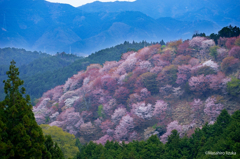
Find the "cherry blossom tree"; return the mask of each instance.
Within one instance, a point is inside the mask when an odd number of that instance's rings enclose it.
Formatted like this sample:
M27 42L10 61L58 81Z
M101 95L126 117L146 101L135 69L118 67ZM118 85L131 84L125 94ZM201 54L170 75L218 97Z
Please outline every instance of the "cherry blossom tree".
M153 73L157 74L161 72L163 68L162 66L156 66L152 68L151 67L150 72Z
M128 96L130 92L126 87L119 87L115 92L114 97L117 99L118 103L125 103L127 100Z
M111 116L111 120L116 124L120 121L123 116L126 115L126 111L127 113L126 108L117 108L117 110L116 108L114 112Z
M191 66L189 65L181 65L183 66L178 66L178 70L176 83L180 85L186 83L191 76Z
M239 59L235 58L232 56L224 58L221 64L221 68L226 74L226 72L230 72L236 69L237 67L238 69L239 61L240 63Z
M152 116L153 108L151 104L150 103L146 104L144 103L146 102L138 102L140 103L136 103L132 105L131 113L137 115L137 116L146 120L150 119Z
M116 71L117 74L121 75L132 71L136 66L137 60L139 60L135 57L136 53L133 53L129 55L125 61L121 63L121 66L120 64Z
M220 114L222 109L223 109L223 105L220 103L215 103L217 102L216 97L209 97L205 102L205 104L204 113L208 115L209 116L211 120L215 120L218 115Z
M209 84L209 88L215 91L218 91L224 88L225 87L225 83L222 81L226 78L225 77L224 73L220 72L218 72L217 75L207 75L206 78L208 80Z
M145 69L149 71L152 67L151 63L148 61L141 61L140 63L139 61L139 66L141 69Z
M62 96L63 92L63 85L59 85L61 86L58 86L50 90L43 94L42 98L50 98L52 100L56 101Z
M222 47L225 46L227 45L225 45L228 38L222 37L221 36L218 40L218 45Z
M151 61L154 65L155 66L159 66L164 67L170 65L170 62L168 61L163 60L161 55L159 54L155 54L157 55L152 56L150 60L150 63Z
M193 48L200 48L202 45L202 41L203 41L207 38L203 37L197 37L199 36L195 37L189 41L189 46Z
M117 85L117 83L116 79L113 78L109 75L106 75L102 76L101 80L102 88L111 92L112 92L116 89Z
M168 104L162 100L157 100L156 105L155 103L154 108L153 115L159 119L159 120L163 120L164 119L166 115L166 111L168 106Z
M228 38L225 45L226 45L227 48L230 49L235 45L236 37L230 37L232 38Z
M177 49L177 54L180 55L190 55L192 50L189 48L189 40L184 41L182 44L180 44Z
M105 144L107 141L111 141L114 139L112 137L106 134L106 135L103 136L99 139L95 141L95 143L105 145Z
M68 78L68 79L64 85L63 87L63 91L65 92L69 90L73 90L82 86L83 82L83 80L86 76L85 72L84 71L80 71L79 73L78 71L78 74L72 76L74 77Z
M229 56L232 56L236 58L240 59L240 46L236 46L232 47L232 48L229 52Z
M199 64L199 60L196 58L191 58L188 63L192 66L198 65Z
M129 132L133 130L134 126L133 119L130 115L126 114L128 115L123 116L118 126L116 127L115 132L114 138L119 141L123 140L127 140L128 134Z
M217 63L211 60L209 60L205 62L201 65L204 66L208 66L212 68L216 71L218 71L218 67L219 67Z
M121 64L120 60L119 62L115 61L107 61L103 64L103 68L98 71L101 73L106 73L111 69L115 67L117 67Z
M129 134L128 142L129 140L130 142L134 140L137 141L135 140L139 140L139 136L137 132L135 131L133 131L133 132Z
M218 53L217 58L217 59L221 61L228 56L228 51L224 48L218 48L217 51L217 55Z
M210 47L215 46L215 42L211 39L207 39L209 40L205 40L201 42L201 48L205 50L209 49Z
M173 60L173 64L175 65L179 65L188 64L188 62L191 58L191 56L187 55L188 56L180 55L178 56Z
M113 128L114 124L113 122L112 122L108 119L106 120L105 121L101 123L100 128L101 128L103 133L106 133L108 129L109 129Z
M113 99L110 99L107 103L103 104L104 115L105 113L107 116L111 116L113 112L117 105L117 103L116 99L112 98Z
M161 142L166 143L169 135L171 135L172 130L174 130L174 129L178 131L180 134L182 130L182 126L178 124L178 120L177 122L176 120L172 122L167 125L167 132L163 134L160 138Z
M207 90L208 86L207 84L208 84L205 79L204 75L203 74L198 76L197 77L193 76L189 79L189 82L190 90L195 91L193 92L197 95L201 95L202 94Z

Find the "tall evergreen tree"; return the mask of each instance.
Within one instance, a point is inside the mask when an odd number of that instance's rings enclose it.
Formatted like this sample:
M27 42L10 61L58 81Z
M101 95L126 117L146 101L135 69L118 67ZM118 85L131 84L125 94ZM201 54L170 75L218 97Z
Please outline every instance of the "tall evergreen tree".
M0 116L1 114L0 121L0 156L4 158L23 158L27 159L34 158L50 158L49 154L46 149L44 142L45 140L41 128L37 124L34 115L32 111L32 106L30 103L30 99L29 95L25 95L25 89L23 86L20 90L19 86L23 85L23 81L19 77L19 72L15 65L15 61L11 61L10 69L7 72L8 79L3 81L5 85L4 89L6 96L4 100L0 104Z

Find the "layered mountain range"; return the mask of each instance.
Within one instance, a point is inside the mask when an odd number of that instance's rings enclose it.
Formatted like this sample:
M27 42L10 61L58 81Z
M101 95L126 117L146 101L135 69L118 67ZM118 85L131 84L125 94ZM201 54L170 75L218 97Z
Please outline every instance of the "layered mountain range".
M146 47L137 51L131 51L123 54L120 61L110 61L106 62L102 65L98 64L92 64L87 67L86 71L82 71L67 80L64 85L58 86L44 93L34 108L35 117L38 124L48 124L51 126L57 126L79 138L82 143L94 140L95 142L104 144L107 140L128 141L146 139L156 133L160 138L162 142L166 142L168 136L174 128L182 135L193 133L196 127L201 127L205 122L214 123L217 117L223 109L227 109L229 113L239 110L240 106L238 98L239 94L236 90L240 87L235 81L239 81L240 47L240 37L222 38L218 39L218 45L211 39L204 37L194 37L193 39L184 41L180 40L167 43L166 47L162 46L158 44Z
M43 0L5 0L0 2L0 47L14 47L51 53L61 52L63 51L80 55L88 55L95 51L121 43L124 41L140 41L144 40L151 41L159 41L163 39L167 41L180 38L184 39L191 38L192 34L197 31L209 34L216 31L225 26L230 24L235 25L239 25L239 1L231 1L227 2L223 1L160 1L154 0L148 1L138 0L134 2L116 2L106 3L96 2L76 8L66 4L51 3Z

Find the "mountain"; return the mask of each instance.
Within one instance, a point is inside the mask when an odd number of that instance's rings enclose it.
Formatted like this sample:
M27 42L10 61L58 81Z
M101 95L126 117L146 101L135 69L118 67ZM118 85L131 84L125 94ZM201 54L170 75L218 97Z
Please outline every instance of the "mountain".
M97 64L88 65L86 71L81 70L66 81L65 84L57 86L49 91L45 92L33 109L38 124L48 124L51 126L57 126L79 138L82 143L92 140L98 143L104 144L108 140L122 141L145 140L154 134L161 138L161 142L166 142L170 133L173 129L177 129L181 136L192 134L195 128L202 127L206 122L213 124L222 110L225 109L231 114L240 108L239 99L240 77L239 73L240 55L240 37L223 38L219 38L217 46L212 39L197 36L189 40L184 41L180 40L169 42L165 47L158 44L145 47L137 51L131 51L124 53L119 61L106 61L103 65Z
M156 9L149 8L159 6L160 1L152 1L147 3L142 1L138 1L130 3L124 2L105 3L97 2L83 6L78 9L66 4L51 3L43 0L7 0L5 1L0 1L0 22L1 26L0 33L0 47L11 47L24 48L28 50L47 52L53 54L64 51L68 53L72 53L84 56L88 55L98 50L116 45L125 41L140 41L145 40L150 42L153 41L157 42L163 39L167 41L179 38L188 39L197 31L209 33L215 32L220 29L220 25L211 19L196 19L192 18L186 19L180 16L188 12L183 12L181 6L179 11L182 14L164 14L157 19L148 14ZM139 10L128 9L120 10L114 7L121 6L126 9L125 4L130 5L134 5L134 8L146 8L149 13ZM234 15L233 19L237 22L239 17L236 15L237 11L229 9L228 15ZM103 5L110 5L114 12L109 12L104 9L98 9ZM164 3L166 11L170 11L170 1ZM88 6L93 6L92 9L83 9ZM197 6L200 2L195 4L191 2L187 5L193 4ZM235 4L233 1L229 5ZM207 3L204 2L201 6Z
M210 22L215 22L222 27L231 24L235 25L239 25L239 14L240 0L233 1L215 0L191 0L193 1L185 0L180 1L176 0L165 0L161 1L157 0L147 0L149 1L141 0L137 0L133 2L101 2L98 1L91 3L78 7L81 10L85 12L112 12L135 11L139 11L151 17L156 19L162 17L170 17L186 21L207 20L212 21Z

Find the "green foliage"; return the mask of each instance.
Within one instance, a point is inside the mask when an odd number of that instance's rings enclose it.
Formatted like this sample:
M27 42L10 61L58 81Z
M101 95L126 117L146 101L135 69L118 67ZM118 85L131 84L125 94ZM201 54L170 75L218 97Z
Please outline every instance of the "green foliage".
M104 119L105 115L103 113L103 105L99 105L98 107L98 111L97 112L99 117L103 117Z
M81 150L75 157L76 159L89 158L87 159L102 158L109 158L113 159L118 158L129 158L156 159L160 158L169 159L173 159L177 158L182 159L205 158L221 158L221 156L210 155L206 155L205 152L209 151L216 152L236 152L236 155L224 155L223 158L236 158L236 159L240 157L240 139L239 135L240 131L240 111L236 111L231 117L226 110L222 110L221 114L220 114L215 123L216 124L210 125L207 123L200 129L196 129L194 134L190 137L185 136L181 139L177 130L173 130L171 135L169 136L166 144L163 144L156 135L151 136L147 141L133 141L127 144L124 143L124 140L121 145L120 143L111 141L112 142L107 141L105 145L98 144L91 142L83 146Z
M155 73L147 72L145 73L140 76L144 84L144 85L148 90L149 91L150 91L152 95L157 94L159 91L157 86L157 82L156 79L157 75Z
M130 43L126 41L122 44L117 45L113 47L104 49L94 53L85 58L80 58L73 55L63 53L52 56L44 58L45 56L40 59L40 57L34 61L29 62L25 65L22 65L19 69L22 73L21 77L25 82L24 86L26 89L28 94L30 94L33 100L37 99L42 96L43 93L59 85L64 84L66 80L81 70L85 70L88 65L95 63L102 64L108 61L119 61L123 53L129 51L129 47L132 50L138 50L142 48L152 44L144 41L138 43L136 42ZM5 75L6 69L1 70L1 65L0 67L0 81L1 79L1 71ZM0 91L0 99L3 99L3 96ZM0 86L1 89L1 83Z
M177 77L177 73L178 71L177 66L173 65L169 65L169 66L164 67L162 71L162 73L164 76L162 81L160 81L164 84L167 84L174 85L176 81Z
M50 154L52 159L64 159L64 156L60 148L57 143L52 141L52 139L50 135L46 135L45 137L46 141L45 139L45 145L47 150Z
M194 34L193 34L192 38L197 37L195 36L206 37L206 34L204 33L196 33Z
M43 129L42 130L44 135L51 135L53 141L57 143L62 151L64 155L65 158L73 158L77 153L79 151L77 146L76 145L76 141L75 136L66 132L65 132L60 128L56 126L52 126L42 124L42 125L39 126Z
M240 94L240 79L234 78L232 78L230 82L227 83L227 90L229 94L236 97L237 96Z
M220 47L216 46L212 46L211 48L210 46L210 55L215 59L216 59L218 54L217 53L217 49Z
M240 46L240 38L238 38L237 40L236 38L235 45Z
M166 46L167 45L162 45L161 48L162 51Z
M197 76L203 74L204 74L204 76L212 74L217 74L217 73L212 67L208 66L202 66L204 67L200 67L200 68L196 70L196 72L191 73L194 75L192 76Z
M5 99L0 103L0 156L4 158L38 158L47 157L50 153L46 149L44 145L44 137L41 128L37 124L35 120L34 115L32 111L32 106L30 103L30 97L27 95L25 95L25 87L19 88L24 82L18 77L19 75L18 69L15 65L15 61L12 61L8 71L7 72L8 79L3 81L5 85L4 86L4 91L6 95Z

